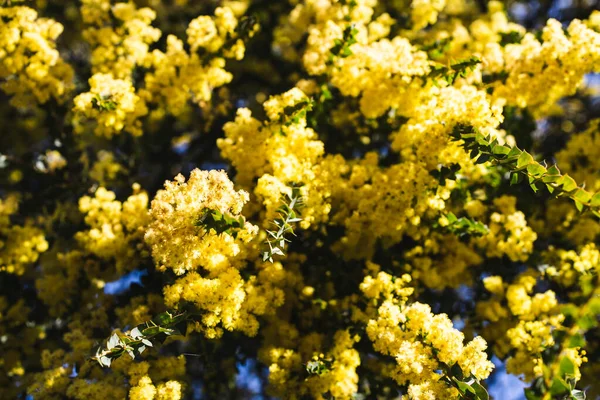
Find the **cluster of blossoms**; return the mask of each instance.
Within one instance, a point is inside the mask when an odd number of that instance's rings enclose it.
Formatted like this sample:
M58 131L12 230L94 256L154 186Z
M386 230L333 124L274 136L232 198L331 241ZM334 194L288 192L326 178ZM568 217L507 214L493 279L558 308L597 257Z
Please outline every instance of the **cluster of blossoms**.
M208 398L236 398L242 390L283 399L342 399L370 398L489 400L488 389L501 399L509 390L495 385L493 357L527 384L526 398L536 400L579 399L585 387L592 398L600 361L600 249L599 120L593 120L598 92L580 90L588 74L600 71L600 12L579 12L587 19L564 22L543 18L537 31L526 30L499 1L435 0L322 0L193 2L184 0L84 0L65 3L64 9L39 0L35 7L4 1L0 6L0 120L7 128L0 141L0 285L0 398L178 400L201 393ZM246 387L244 380L260 380L259 390Z
M63 30L63 25L51 19L39 18L36 11L28 7L13 7L11 8L0 8L0 76L2 91L11 97L11 104L20 107L27 107L32 103L46 103L52 98L58 101L64 101L73 87L73 68L62 59L56 47L56 40Z
M37 261L40 254L46 251L49 246L43 231L36 227L33 220L26 221L25 225L21 225L11 224L10 216L17 213L19 200L17 195L13 193L0 200L0 270L7 273L12 274L23 275L26 271L27 266Z

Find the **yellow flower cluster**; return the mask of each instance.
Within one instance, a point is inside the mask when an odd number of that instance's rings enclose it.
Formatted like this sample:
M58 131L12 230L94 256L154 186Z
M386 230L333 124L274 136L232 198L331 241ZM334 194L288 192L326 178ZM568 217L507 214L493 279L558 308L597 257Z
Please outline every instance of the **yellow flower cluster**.
M449 136L455 125L462 123L471 125L486 135L491 135L502 140L502 134L496 130L503 119L501 102L492 102L486 92L469 85L464 85L458 88L450 86L442 88L432 87L427 95L423 95L412 109L406 115L411 117L407 123L397 132L392 135L392 148L400 153L404 159L423 162L428 170L434 169L440 162L449 163L468 163L468 156L456 142L449 144Z
M242 226L231 227L232 231L219 231L208 222L209 212L215 211L240 221L243 204L248 201L248 194L243 191L235 191L232 183L224 172L193 170L187 182L181 174L172 182L166 182L164 190L159 191L152 202L151 213L152 222L146 231L145 240L150 247L155 261L164 268L172 269L177 275L184 275L173 284L164 288L165 305L172 308L184 302L190 302L203 312L202 321L191 325L192 329L200 331L212 338L221 336L224 329L242 331L249 335L257 335L258 322L255 316L273 313L275 308L283 303L283 292L277 288L279 282L283 280L285 275L280 263L273 264L256 261L256 274L244 280L239 271L248 265L248 261L257 259L258 251L250 242L257 236L257 227L245 221Z
M321 180L317 177L318 172L317 165L324 152L324 146L312 129L308 128L305 114L301 109L308 106L309 98L297 87L281 95L272 97L263 104L268 121L264 124L251 116L250 109L238 109L235 121L224 124L225 138L216 141L223 157L229 160L237 170L236 183L247 190L251 190L254 180L258 178L254 193L267 211L263 220L267 223L275 218L283 196L291 193L291 185L302 185L300 190L304 200L301 226L306 229L312 224L326 220L330 207L322 190Z
M149 69L144 78L145 86L139 93L148 103L154 103L158 108L151 114L154 119L160 119L165 113L180 117L189 111L188 100L201 106L212 99L212 90L231 82L232 74L225 70L226 58L243 59L245 46L237 31L238 21L229 7L218 7L215 11L215 17L200 16L191 21L187 29L187 43L191 51L186 50L182 41L173 35L168 35L166 52L154 50L145 57L143 66Z
M3 199L0 198L0 272L6 272L11 274L22 275L26 272L27 266L37 261L40 254L44 252L48 249L48 243L45 238L44 232L35 226L29 218L24 225L11 224L10 216L17 213L19 200L17 194L9 194Z
M181 357L175 358L173 357L160 359L152 363L146 361L131 365L127 372L130 378L131 387L129 391L129 398L132 400L180 400L183 396L184 385L179 381L171 378L182 378L185 374L185 358ZM164 382L154 384L159 380Z
M63 30L63 25L51 19L39 18L36 11L28 7L12 7L8 8L0 7L0 82L0 88L11 97L11 104L20 107L30 107L32 103L44 104L52 98L62 103L73 87L73 70L61 57L56 47L56 40Z
M73 110L79 115L94 121L95 126L94 133L99 136L110 138L116 134L126 131L135 136L143 135L142 124L140 118L146 115L148 111L146 104L135 92L134 88L129 80L116 79L110 74L97 73L89 79L90 90L75 97ZM80 132L84 126L78 126Z
M564 148L556 154L557 164L578 182L585 183L587 188L592 191L596 191L600 190L600 180L597 172L600 168L600 118L590 121L589 126L586 130L571 137Z
M410 275L415 279L419 280L429 288L438 289L449 287L455 288L471 280L471 268L480 264L483 260L473 247L461 241L454 235L450 234L444 235L433 233L423 238L423 243L406 252L406 260L413 269Z
M134 192L126 201L122 202L115 200L116 196L114 192L109 191L102 187L98 188L93 197L85 196L79 200L79 211L85 215L85 222L91 229L78 232L75 237L82 247L88 252L104 260L114 261L117 272L121 274L136 267L147 252L143 246L143 237L146 227L150 221L148 213L148 197L145 191L141 191L140 186L136 184L133 188Z
M463 333L454 328L450 319L444 314L434 315L427 304L417 303L407 304L406 297L412 291L402 288L410 278L393 280L391 276L384 272L379 272L376 278L366 277L360 288L366 298L380 305L367 310L367 315L372 313L366 327L366 332L376 351L394 358L397 363L386 372L400 385L408 385L408 399L421 399L454 398L458 395L457 391L440 380L441 376L436 371L443 370L444 366L452 366L457 362L465 376L473 376L478 379L485 379L491 372L493 365L487 358L485 351L487 344L479 335L465 346Z
M157 41L161 35L161 31L151 26L152 21L156 18L156 14L151 8L143 8L137 9L133 2L121 2L111 5L109 0L83 0L81 8L82 19L87 28L83 32L83 36L92 48L91 61L93 74L111 74L114 79L132 80L133 69L140 65L148 53L149 46Z
M201 223L208 210L218 211L236 218L240 217L243 206L248 200L248 194L243 191L235 191L232 183L224 171L203 171L196 169L191 172L187 183L183 175L178 175L175 180L165 182L164 188L157 193L151 204L151 222L145 234L145 241L150 246L154 260L164 268L170 268L179 276L189 271L203 270L221 272L232 267L238 269L243 267L249 255L245 244L255 237L258 229L246 221L235 239L232 234L220 234Z
M573 20L565 31L559 21L550 18L542 32L542 42L538 41L532 33L526 33L520 43L504 46L503 62L504 70L509 73L506 82L498 84L494 90L494 97L505 98L508 104L515 105L522 108L527 107L536 115L540 116L552 111L557 101L563 97L573 94L581 85L584 75L590 72L598 72L600 63L600 34L589 28L581 20Z
M57 254L55 263L48 262L43 263L42 267L44 274L36 280L35 285L40 298L48 308L50 313L54 316L61 316L72 306L73 300L77 294L79 281L85 269L81 267L85 262L83 257L83 253L75 250L73 252Z
M298 332L287 332L292 334L287 339L287 345L294 348L270 346L261 349L259 356L262 362L269 366L269 380L268 393L273 396L286 399L293 399L305 395L315 399L323 399L326 393L337 399L352 399L357 390L358 378L356 369L360 364L360 359L358 351L354 349L355 342L359 340L358 336L353 337L347 330L338 330L333 336L331 344L327 345L324 336L315 332L302 337L298 337ZM304 380L298 379L299 369L304 365L311 365L310 375Z
M557 113L566 102L562 126L568 134L590 114L566 96L585 97L592 92L576 92L585 76L600 66L600 12L565 25L550 19L537 34L511 21L501 1L487 1L487 13L473 0L321 0L196 2L185 0L83 0L52 8L47 0L38 0L30 7L0 5L0 87L6 97L0 115L9 133L0 136L0 184L0 280L8 282L0 300L0 398L177 400L191 396L200 382L204 398L226 398L239 394L239 360L248 360L269 396L280 398L349 399L366 397L423 400L466 398L465 389L480 398L493 368L492 357L502 360L506 371L533 383L530 393L547 400L559 390L555 376L584 388L598 374L598 311L600 307L600 224L592 212L580 213L563 199L533 198L509 187L507 163L472 159L487 146L480 137L455 140L466 126L507 145L554 157L562 169L593 191L600 189L599 120L569 138L561 149L538 139L547 133L542 123L535 132L531 121ZM284 222L290 198L297 199L291 223ZM492 145L493 160L507 148ZM548 137L554 138L555 119L548 122ZM535 164L515 172L535 174ZM182 353L199 355L187 365ZM266 23L259 32L256 19Z
M97 160L93 164L88 175L101 186L105 186L116 178L118 174L124 172L125 168L115 160L114 153L102 150L97 153Z
M446 5L446 0L413 0L411 4L411 11L412 29L417 30L421 29L433 24L437 21L438 15L444 8Z
M579 278L583 275L599 274L600 268L600 252L594 243L587 243L576 250L550 249L548 255L551 265L543 272L548 276L558 281L563 285L568 287L578 283Z
M363 30L365 25L369 22L374 12L375 0L359 0L351 2L333 1L306 0L297 3L292 11L281 22L274 30L274 47L276 52L289 60L298 61L304 58L305 67L315 74L323 73L328 56L329 49L334 46L335 39L341 39L344 28L352 24L359 30ZM309 47L303 55L295 50L294 46L301 42L307 31L309 35L308 42Z
M511 355L507 362L507 371L518 375L523 373L528 381L543 374L542 369L543 364L542 353L547 347L554 345L553 330L562 326L564 315L559 313L557 307L558 303L554 292L550 290L543 293L532 294L537 280L535 273L527 272L518 276L514 282L506 285L500 276L491 276L484 279L484 285L493 295L490 300L479 302L476 307L478 315L491 322L489 326L483 327L483 335L494 344L494 350L500 357L512 350Z
M527 261L533 249L533 244L537 238L537 234L528 226L524 214L516 209L516 198L511 196L502 196L494 199L493 204L497 211L491 213L489 221L489 232L482 237L473 240L478 247L485 249L486 256L491 257L501 257L505 255L512 261Z

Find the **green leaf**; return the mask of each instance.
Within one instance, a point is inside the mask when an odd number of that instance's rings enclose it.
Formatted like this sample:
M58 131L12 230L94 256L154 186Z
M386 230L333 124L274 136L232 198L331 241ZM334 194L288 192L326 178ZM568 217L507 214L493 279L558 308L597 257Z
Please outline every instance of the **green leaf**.
M112 363L112 359L108 357L104 356L100 356L98 359L99 364L104 367L110 367L111 363Z
M600 192L596 192L592 197L590 202L590 206L593 208L600 208Z
M549 175L559 175L560 177L561 173L560 170L559 170L557 165L553 165L547 169L549 170L547 171Z
M570 192L577 189L578 187L576 181L568 175L563 175L562 180L558 180L560 181L556 183L559 183L562 187L562 189L566 192Z
M536 392L532 389L525 389L524 393L527 400L541 400L542 398L536 394Z
M527 165L527 171L528 173L536 178L538 178L544 174L545 172L546 174L546 168L541 165L537 163L532 163Z
M453 39L451 36L446 38L440 39L428 44L421 46L420 50L427 52L430 59L438 59L442 57L450 48L450 44Z
M576 323L578 327L585 331L589 330L598 326L598 322L595 315L586 314L577 320Z
M218 235L225 233L235 238L237 237L237 231L245 226L243 217L237 218L222 213L218 210L214 210L206 208L203 211L201 215L195 223L195 225L204 228L206 232L214 231Z
M586 345L586 341L583 335L579 334L581 333L577 333L575 334L569 338L568 345L569 348L583 347Z
M520 44L524 36L522 33L515 31L511 31L509 32L500 32L501 39L499 44L503 47L509 44Z
M520 157L523 152L517 147L516 146L512 148L511 149L507 156L508 159L516 158Z
M590 201L592 197L592 195L588 192L580 188L572 195L573 199L584 204L588 204Z
M547 173L542 178L542 182L547 183L554 183L558 181L561 177L561 175L551 175Z
M448 219L449 224L455 223L458 219L455 215L454 213L450 212L446 215L447 220Z
M524 168L528 165L534 162L533 158L530 154L525 151L523 151L520 155L517 161L517 168L520 169Z
M477 395L475 389L471 387L472 386L455 378L453 378L453 379L457 386L460 392L463 394L471 393L472 394Z
M549 391L552 395L558 395L566 393L568 393L571 388L570 387L563 379L556 377L552 382Z
M489 400L489 395L486 389L477 381L476 381L471 384L471 385L473 389L474 389L479 400Z
M513 185L519 184L522 179L522 176L517 172L513 172L511 175L510 183L511 187Z
M586 399L586 395L584 391L574 389L576 390L572 390L570 394L572 400L584 400Z
M559 373L561 377L570 377L575 375L576 369L577 368L573 362L570 358L565 356L561 359L559 367Z
M492 150L493 153L497 155L507 155L509 154L511 149L509 147L501 145L495 145Z
M113 333L107 342L107 349L110 350L116 347L121 345L121 341L119 337L116 333Z

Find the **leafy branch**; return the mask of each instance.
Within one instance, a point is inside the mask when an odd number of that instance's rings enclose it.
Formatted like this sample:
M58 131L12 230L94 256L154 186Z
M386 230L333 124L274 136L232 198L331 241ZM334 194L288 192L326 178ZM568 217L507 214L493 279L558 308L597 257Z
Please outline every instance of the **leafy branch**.
M196 226L199 226L204 228L208 233L211 229L218 235L225 233L236 239L239 232L239 230L243 228L245 222L243 216L239 216L237 219L227 214L221 213L220 211L206 208L195 223Z
M277 231L267 230L268 237L266 241L268 249L263 252L263 261L270 261L272 264L274 254L283 256L286 242L290 242L286 235L290 234L295 236L292 224L301 221L298 210L303 206L303 200L300 191L300 187L296 186L292 188L292 194L287 196L284 203L278 208L277 213L280 215L272 223L277 227Z
M533 156L527 152L518 148L499 144L497 140L484 135L471 125L458 124L453 128L452 136L453 140L462 140L464 148L470 152L470 156L479 164L489 160L499 165L505 166L511 173L511 185L519 183L526 177L532 190L536 192L542 187L546 187L549 193L557 197L566 197L572 199L579 211L590 210L595 216L600 217L600 192L592 193L579 186L574 179L567 174L562 174L556 165L548 167L534 160Z
M420 45L420 50L421 50L427 53L430 59L435 60L442 58L446 52L450 49L450 45L454 37L450 36L445 38L439 39L421 46Z
M328 58L327 64L331 65L337 57L345 58L353 54L352 50L350 48L353 44L357 43L356 35L358 34L358 29L355 28L353 23L345 28L342 39L334 39L334 46L330 50L329 60Z
M306 117L307 113L311 111L314 105L314 101L310 98L306 98L293 105L285 107L282 114L280 116L279 123L283 126L287 127L300 122L300 120ZM285 136L283 129L281 129L280 133Z
M550 377L550 382L546 382L544 378L540 377L532 382L531 387L525 389L525 396L527 400L540 400L544 399L569 400L585 400L586 396L585 392L576 388L577 379L575 377L578 368L570 358L563 356L558 365L558 374Z
M458 389L461 399L476 400L489 400L489 395L487 391L479 381L479 380L472 376L465 376L461 368L458 363L455 363L451 366L442 363L442 369L445 375L440 379L447 384Z
M143 323L137 326L127 333L113 333L107 341L97 349L95 355L91 359L98 362L101 367L110 367L111 363L126 353L130 355L132 359L140 355L145 351L147 347L153 347L156 342L162 343L167 337L175 335L181 335L189 316L185 311L176 315L169 312L165 312L158 315L152 320Z
M467 59L461 60L453 64L447 65L432 65L431 70L427 77L433 80L437 85L437 78L441 79L451 85L455 83L457 79L467 77L469 73L473 71L477 65L482 62L479 58L473 56Z
M444 227L447 232L453 233L459 236L459 237L468 235L469 236L482 236L488 233L489 231L488 227L484 224L478 221L474 220L464 217L457 218L456 215L451 212L449 212L446 216L449 224Z

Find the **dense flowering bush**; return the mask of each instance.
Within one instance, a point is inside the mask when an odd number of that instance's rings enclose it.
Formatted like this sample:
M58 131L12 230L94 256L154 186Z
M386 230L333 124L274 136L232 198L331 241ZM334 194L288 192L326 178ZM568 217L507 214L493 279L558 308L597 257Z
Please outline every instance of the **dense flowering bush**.
M558 2L446 0L154 0L2 1L0 10L0 399L86 399L176 400L185 398L380 399L489 399L492 385L498 399L508 398L514 387L498 384L498 370L521 378L526 400L599 398L600 394L600 111L592 75L600 72L600 10L598 1L576 1L562 22L553 18Z

